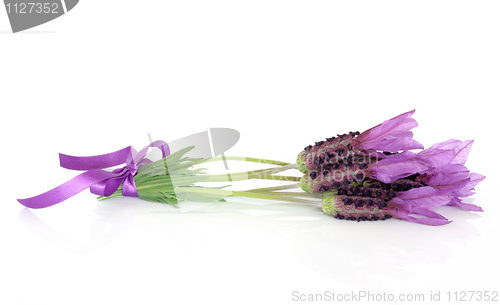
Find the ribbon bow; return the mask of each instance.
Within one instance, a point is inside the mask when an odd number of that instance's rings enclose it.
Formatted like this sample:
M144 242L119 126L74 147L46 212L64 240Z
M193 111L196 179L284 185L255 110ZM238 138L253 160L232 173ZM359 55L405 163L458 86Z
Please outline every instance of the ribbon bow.
M29 208L43 208L51 206L61 202L81 192L90 187L91 193L101 196L107 197L113 194L123 182L122 190L123 196L138 197L137 191L134 180L134 176L140 167L153 162L145 157L149 147L161 148L163 159L171 153L168 144L163 141L155 141L138 152L131 146L122 149L111 153L96 156L80 157L59 154L60 162L60 166L67 169L76 170L83 170L87 171L81 174L53 189L37 196L25 199L17 199L20 203ZM125 163L127 164L122 168L116 169L110 172L102 169L119 165Z

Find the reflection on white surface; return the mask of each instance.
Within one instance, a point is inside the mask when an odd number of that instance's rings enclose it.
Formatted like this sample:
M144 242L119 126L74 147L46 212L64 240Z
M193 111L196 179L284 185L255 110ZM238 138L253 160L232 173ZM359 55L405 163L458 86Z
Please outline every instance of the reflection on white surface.
M167 205L138 200L128 200L125 205L121 197L97 203L95 211L97 218L90 225L90 237L96 243L89 245L75 240L70 236L56 230L39 218L30 209L22 209L18 218L21 223L32 232L47 242L66 251L77 253L87 253L112 242L132 227L137 227L166 236L189 251L197 251L209 243L197 228L214 225L259 230L277 236L291 243L295 254L301 262L313 270L341 282L354 283L364 286L370 282L371 287L382 288L387 281L380 277L374 284L373 278L383 275L396 280L408 279L415 276L415 271L408 270L408 266L416 263L441 264L453 257L451 246L466 243L479 236L479 232L466 220L482 216L452 208L442 209L445 215L452 214L453 224L440 227L433 227L410 223L394 219L375 222L362 222L340 221L322 213L319 208L289 204L259 204L236 202L216 203L183 213L179 210Z

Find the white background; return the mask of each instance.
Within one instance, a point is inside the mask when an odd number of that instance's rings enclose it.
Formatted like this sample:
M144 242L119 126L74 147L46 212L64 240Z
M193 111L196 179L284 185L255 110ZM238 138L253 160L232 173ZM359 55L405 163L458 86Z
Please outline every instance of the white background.
M0 81L2 156L0 223L0 304L275 304L302 303L293 301L294 290L301 294L368 292L375 294L424 294L426 302L438 292L444 304L449 291L500 291L498 236L499 231L498 178L498 105L500 98L500 2L492 1L83 1L65 16L27 31L12 35L6 12L0 10ZM419 124L414 137L426 146L451 138L476 140L466 166L487 176L469 201L483 207L485 213L473 213L447 207L438 211L454 222L438 228L396 220L360 223L336 220L309 206L240 199L206 206L183 213L173 207L130 198L119 198L99 203L88 190L58 205L42 210L26 210L15 199L34 196L61 184L78 173L59 168L57 154L90 155L110 152L130 145L141 148L148 144L147 133L168 142L210 127L227 127L239 130L242 138L226 155L270 158L292 162L305 145L339 133L366 129L412 108ZM251 182L232 185L237 189L246 189L259 184ZM230 163L231 170L242 165Z

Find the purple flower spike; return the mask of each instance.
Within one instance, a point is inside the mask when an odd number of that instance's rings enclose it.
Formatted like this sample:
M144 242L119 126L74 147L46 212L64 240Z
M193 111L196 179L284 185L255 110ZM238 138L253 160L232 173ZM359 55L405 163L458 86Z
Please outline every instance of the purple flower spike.
M472 195L475 186L486 177L476 173L470 173L465 165L473 140L462 141L451 139L434 145L417 153L408 150L424 148L421 144L413 139L412 129L418 125L412 117L415 111L409 111L361 133L352 132L327 139L327 142L321 141L314 146L308 146L297 158L297 166L304 174L300 181L301 189L311 193L322 193L323 201L322 209L325 213L340 219L363 221L384 220L392 217L418 223L430 225L443 225L452 222L434 211L443 206L455 206L470 211L483 211L480 207L473 204L462 202L461 198Z
M433 210L449 203L453 199L453 195L442 194L437 190L430 186L415 188L405 191L400 191L397 194L391 191L382 193L374 184L381 183L374 180L362 187L356 187L359 191L354 191L353 187L348 190L344 189L342 192L334 190L323 194L323 203L322 208L325 213L340 219L359 220L383 220L392 218L392 217L413 222L431 225L443 225L451 222ZM398 185L409 182L400 181L391 185L392 190ZM377 191L381 193L373 196ZM373 192L365 192L368 190L373 190ZM413 217L418 215L421 217Z
M413 134L410 130L418 126L418 124L415 119L411 118L415 111L413 110L402 114L389 120L383 122L383 123L365 131L358 136L353 141L352 146L362 150L376 150L390 152L397 152L402 150L417 149L424 149L423 145L412 138Z

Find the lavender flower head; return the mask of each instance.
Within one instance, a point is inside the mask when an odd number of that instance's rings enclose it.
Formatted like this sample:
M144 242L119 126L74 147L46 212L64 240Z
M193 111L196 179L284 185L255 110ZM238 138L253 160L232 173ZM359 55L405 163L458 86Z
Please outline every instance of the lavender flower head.
M297 163L304 174L301 180L301 186L306 192L323 194L323 203L322 208L325 213L340 219L357 220L380 220L394 218L430 225L442 225L451 222L433 210L445 205L454 206L471 211L483 211L479 206L462 202L461 198L472 195L475 186L485 178L482 174L472 173L464 165L473 141L462 141L451 139L445 142L435 144L431 147L417 153L409 150L425 148L413 138L412 129L419 125L412 117L414 110L397 116L361 133L352 132L318 142L305 148L298 156Z

